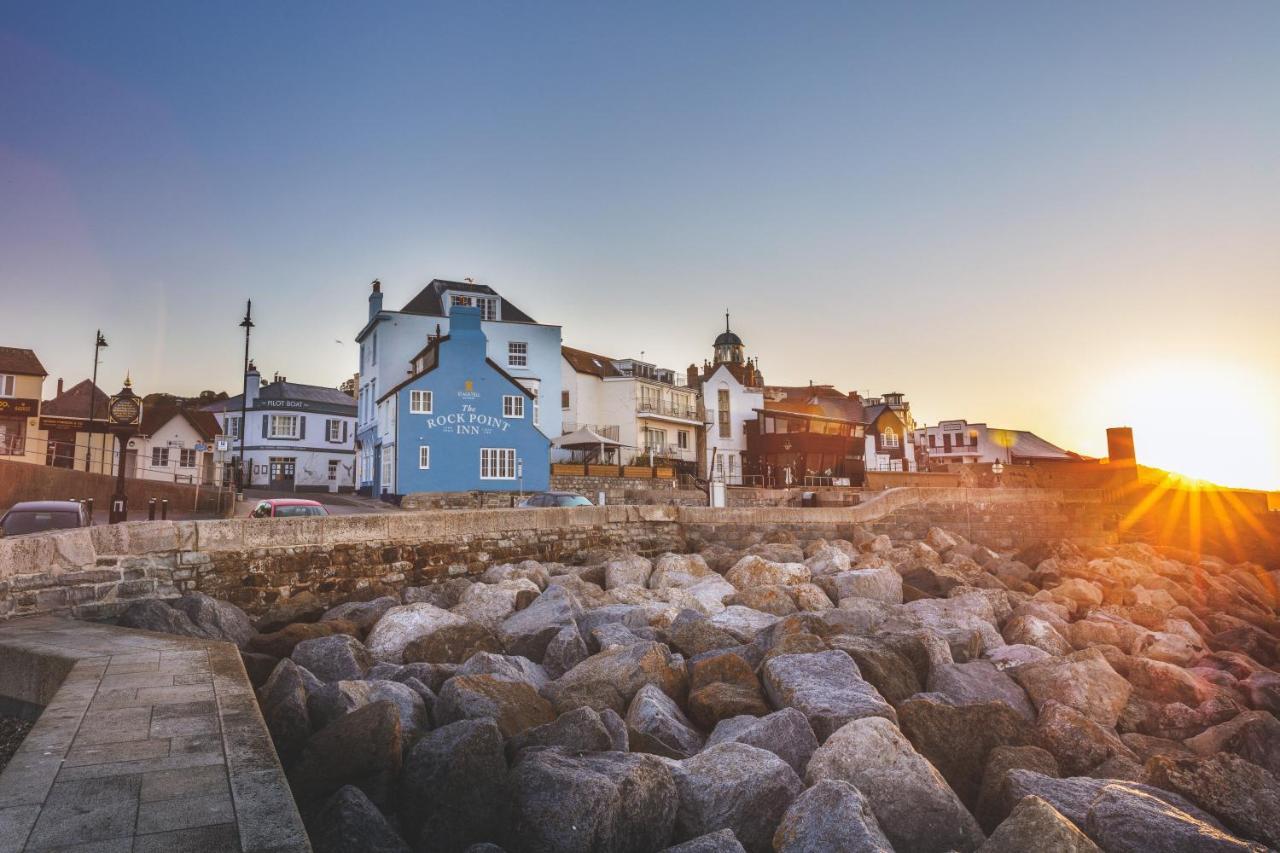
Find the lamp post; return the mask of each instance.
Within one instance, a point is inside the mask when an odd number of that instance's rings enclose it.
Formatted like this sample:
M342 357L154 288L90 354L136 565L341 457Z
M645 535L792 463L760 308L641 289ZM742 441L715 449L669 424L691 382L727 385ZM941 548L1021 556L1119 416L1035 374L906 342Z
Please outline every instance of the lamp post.
M1001 485L1001 476L1003 473L1005 465L998 460L992 464L992 472L996 479L996 483L997 487Z
M90 395L90 406L88 428L88 445L86 449L86 472L91 471L91 459L94 430L94 423L96 412L97 372L99 365L99 349L109 346L100 329L96 331L94 363ZM105 456L105 439L103 443L103 452Z
M119 523L127 520L127 496L125 486L125 459L127 444L141 420L142 412L142 402L132 390L130 377L126 376L123 387L118 394L110 398L107 414L109 423L119 442L119 458L116 491L112 497L108 523Z
M243 478L245 438L247 430L247 390L243 386L242 378L242 398L241 417L239 423L238 447L239 451L235 473L235 481L239 500L243 498ZM245 329L245 351L242 377L247 375L249 368L249 353L250 333L254 325L251 316L251 300L247 300L246 314L238 326Z

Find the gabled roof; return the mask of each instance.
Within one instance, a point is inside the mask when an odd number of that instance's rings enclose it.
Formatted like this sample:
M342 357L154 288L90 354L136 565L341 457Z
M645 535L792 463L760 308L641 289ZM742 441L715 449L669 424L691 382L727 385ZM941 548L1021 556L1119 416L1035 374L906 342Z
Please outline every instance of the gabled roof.
M48 375L33 350L10 347L0 347L0 373L17 374L43 377Z
M831 385L807 385L803 386L767 386L765 398L781 396L782 400L790 402L802 402L815 406L827 417L851 422L868 423L871 419L867 416L860 396L853 394L847 395Z
M348 394L338 389L283 381L270 383L260 388L256 400L286 400L307 402L351 409L353 413L357 407L357 401ZM235 411L241 409L242 393L224 400L215 402L204 407L201 411L210 412Z
M140 432L143 436L152 436L176 417L183 417L202 438L211 440L221 433L216 419L211 412L169 406L144 408Z
M447 291L454 291L478 295L495 296L501 300L501 308L500 315L503 321L509 321L535 323L536 321L488 286L471 283L434 279L401 309L402 313L432 316L445 316L443 294Z
M95 401L93 405L95 419L105 419L110 399L106 393L92 384L88 378L65 390L51 400L44 401L41 406L41 415L87 419L90 417L91 400Z
M406 379L377 398L376 404L396 394L407 386L433 371L441 364L438 356L436 360L432 365L417 373L412 374ZM485 362L493 369L529 398L534 400L534 394L504 369L490 358L486 357ZM443 336L438 343L448 341L450 336Z
M565 346L562 346L562 356L576 372L592 375L599 377L614 377L623 375L616 367L613 360L609 357Z

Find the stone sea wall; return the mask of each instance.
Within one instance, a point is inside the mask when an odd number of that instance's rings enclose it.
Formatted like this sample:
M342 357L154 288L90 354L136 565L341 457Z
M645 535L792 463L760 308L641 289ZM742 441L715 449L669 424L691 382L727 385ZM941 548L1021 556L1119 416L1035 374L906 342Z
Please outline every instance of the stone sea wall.
M309 590L329 602L373 596L380 588L420 585L451 576L480 573L491 563L527 560L573 562L588 549L621 549L648 555L693 549L712 541L738 546L759 540L762 532L784 528L804 537L847 538L855 525L898 538L921 538L931 525L946 528L994 548L1015 548L1050 537L1111 542L1118 513L1095 492L933 489L896 489L856 507L803 509L787 507L710 509L705 507L616 506L529 510L496 509L288 519L138 522L0 540L0 618L39 613L68 613L85 617L110 616L137 598L175 596L194 589L232 602L255 614L279 599Z

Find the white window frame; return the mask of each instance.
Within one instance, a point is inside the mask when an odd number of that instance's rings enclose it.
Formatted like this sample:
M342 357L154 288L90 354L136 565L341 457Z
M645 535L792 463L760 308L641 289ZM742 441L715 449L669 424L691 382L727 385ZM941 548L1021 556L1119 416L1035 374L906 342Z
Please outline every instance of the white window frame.
M689 449L689 434L687 430L679 430L677 433L677 445L679 449Z
M539 396L535 391L532 402L532 418L534 426L540 426L540 417Z
M881 441L883 446L887 448L898 448L900 445L898 435L890 426L881 432Z
M508 344L508 366L515 367L528 367L528 343L524 341L510 341Z
M503 395L503 418L521 419L525 418L524 395Z
M154 469L169 467L169 448L167 447L151 447L151 467Z
M197 453L195 449L179 448L178 468L195 468L197 465Z
M456 293L450 293L450 308L459 306L466 307L472 307L474 304L474 299L472 296Z
M0 397L11 398L16 396L17 376L12 374L0 374Z
M328 419L326 422L326 437L328 442L342 442L342 423L340 419Z
M418 459L418 468L421 470L430 470L430 445L420 445L418 449L419 450Z
M433 392L430 390L411 390L410 395L410 414L432 414L433 410Z
M485 321L495 321L499 319L498 314L498 299L495 297L475 297L475 305L480 308L481 315L481 319Z
M268 439L298 439L300 430L300 416L291 414L271 414L268 420ZM282 431L281 426L287 423L292 423L292 432Z
M336 482L340 464L339 460L331 459L328 462L328 480Z
M516 450L512 448L480 448L480 480L516 480Z
M387 493L391 492L392 485L391 480L394 474L394 468L392 454L390 448L384 447L382 453L381 465L382 467L382 475L380 479L380 487L382 492Z

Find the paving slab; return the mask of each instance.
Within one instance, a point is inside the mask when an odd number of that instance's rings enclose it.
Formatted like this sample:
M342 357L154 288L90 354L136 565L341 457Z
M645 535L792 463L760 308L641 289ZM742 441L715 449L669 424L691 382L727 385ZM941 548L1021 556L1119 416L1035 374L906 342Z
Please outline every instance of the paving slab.
M29 617L0 623L0 698L19 707L42 708L30 732L0 776L0 853L84 850L129 853L200 851L256 853L310 853L310 845L236 648L228 643L191 639L54 617Z

